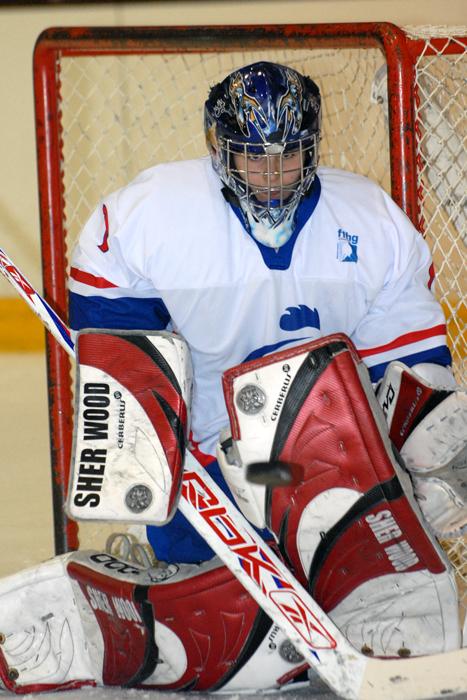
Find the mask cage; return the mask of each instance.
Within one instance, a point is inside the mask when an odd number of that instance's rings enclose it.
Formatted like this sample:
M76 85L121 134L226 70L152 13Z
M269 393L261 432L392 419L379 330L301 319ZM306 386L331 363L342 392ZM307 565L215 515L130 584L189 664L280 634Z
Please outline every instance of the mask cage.
M319 133L316 132L308 136L285 142L267 142L259 144L239 141L223 137L218 138L219 159L218 164L220 170L219 174L226 185L236 194L243 211L267 226L276 226L293 215L300 201L309 189L314 179L319 159L318 153ZM291 179L288 175L295 171L298 177Z

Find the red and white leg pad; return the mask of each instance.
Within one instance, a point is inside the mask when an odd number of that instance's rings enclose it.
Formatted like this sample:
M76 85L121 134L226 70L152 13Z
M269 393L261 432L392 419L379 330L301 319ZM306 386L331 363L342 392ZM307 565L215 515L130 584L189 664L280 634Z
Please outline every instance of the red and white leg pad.
M303 659L227 569L215 559L201 566L181 565L143 569L106 553L78 552L56 558L40 566L0 581L0 687L20 694L88 685L99 685L209 691L220 689L233 691L275 688L291 681L306 671Z
M456 584L447 559L435 539L426 530L412 493L408 476L396 463L387 434L387 426L366 371L350 341L345 336L335 335L235 367L224 374L224 391L231 424L231 438L219 452L221 466L239 506L256 525L267 525L276 536L282 553L304 585L309 585L312 595L357 648L382 656L435 653L458 647L460 642ZM247 483L244 466L256 462L287 463L295 480L288 486L263 486Z

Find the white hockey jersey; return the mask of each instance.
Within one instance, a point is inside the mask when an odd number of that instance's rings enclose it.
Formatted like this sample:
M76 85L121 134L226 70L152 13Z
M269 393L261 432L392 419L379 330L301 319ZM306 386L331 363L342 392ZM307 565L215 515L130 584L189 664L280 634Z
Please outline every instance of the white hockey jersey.
M287 246L276 251L264 248L252 238L220 191L222 186L207 157L197 160L158 165L141 173L135 180L100 203L84 229L73 256L70 281L70 319L72 328L158 329L166 327L182 334L191 349L195 379L192 412L192 435L202 451L212 455L220 429L228 423L221 388L221 372L237 364L287 346L339 331L350 336L368 367L374 381L381 377L388 362L398 358L410 366L419 362L451 363L446 343L444 315L429 288L434 276L428 247L408 219L382 189L365 178L339 170L320 168L308 206L309 216Z

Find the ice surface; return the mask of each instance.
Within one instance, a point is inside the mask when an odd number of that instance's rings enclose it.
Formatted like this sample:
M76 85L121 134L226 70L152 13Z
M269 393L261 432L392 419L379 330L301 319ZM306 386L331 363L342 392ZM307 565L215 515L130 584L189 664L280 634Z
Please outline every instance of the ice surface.
M338 700L338 696L331 692L322 688L318 685L296 690L290 689L289 691L264 694L258 692L254 693L238 694L180 693L130 689L112 688L83 688L78 690L57 692L53 693L30 694L21 696L26 699L49 700L188 700L230 700L258 700L258 696L264 695L265 700ZM448 696L453 700L467 700L467 692L454 696ZM0 698L4 699L18 697L8 694L0 693ZM399 700L395 695L394 700ZM376 696L373 700L379 700Z
M238 700L258 700L258 695L263 695L257 692L253 694L233 694L185 693L163 692L158 691L114 688L85 688L77 690L56 692L52 693L35 693L21 696L25 699L50 700L181 700L188 698L192 700ZM311 700L337 700L337 696L327 691L314 691L308 688L304 688L299 691L292 690L285 692L281 692L264 694L264 698L269 698L273 700ZM9 694L0 693L0 697L5 699L16 697Z

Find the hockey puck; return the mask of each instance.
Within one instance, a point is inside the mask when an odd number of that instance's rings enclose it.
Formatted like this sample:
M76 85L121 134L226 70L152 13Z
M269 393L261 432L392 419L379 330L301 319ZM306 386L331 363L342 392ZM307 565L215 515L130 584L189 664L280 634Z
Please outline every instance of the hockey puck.
M288 463L280 461L272 461L268 462L257 462L247 465L246 472L246 479L251 483L272 487L273 486L286 486L295 482L295 478L291 467Z

